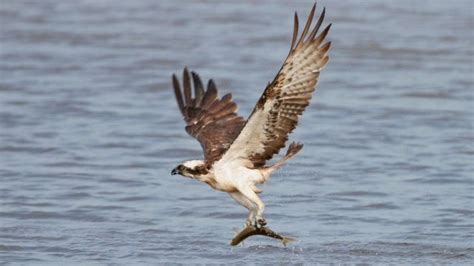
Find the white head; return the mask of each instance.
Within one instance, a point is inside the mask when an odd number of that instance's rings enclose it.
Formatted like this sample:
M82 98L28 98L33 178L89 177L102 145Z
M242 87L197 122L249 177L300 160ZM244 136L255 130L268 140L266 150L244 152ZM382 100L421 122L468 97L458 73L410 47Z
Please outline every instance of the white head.
M202 160L189 160L191 161L186 161L179 165L171 171L171 175L174 175L179 174L183 176L194 178L197 176L203 175L207 173L208 172L205 166L205 162Z

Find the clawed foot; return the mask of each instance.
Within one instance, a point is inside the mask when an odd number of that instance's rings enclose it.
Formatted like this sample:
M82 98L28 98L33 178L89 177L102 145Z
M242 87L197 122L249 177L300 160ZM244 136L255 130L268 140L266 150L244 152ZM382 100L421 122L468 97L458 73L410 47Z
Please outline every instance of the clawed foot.
M246 226L254 226L256 228L260 228L266 225L267 224L266 220L262 217L260 218L256 218L252 221L247 221Z
M252 220L247 220L245 227L254 226L252 227L260 228L266 225L267 223L265 219L263 218L256 218Z
M254 224L252 220L248 219L246 222L244 227L254 226L252 225Z

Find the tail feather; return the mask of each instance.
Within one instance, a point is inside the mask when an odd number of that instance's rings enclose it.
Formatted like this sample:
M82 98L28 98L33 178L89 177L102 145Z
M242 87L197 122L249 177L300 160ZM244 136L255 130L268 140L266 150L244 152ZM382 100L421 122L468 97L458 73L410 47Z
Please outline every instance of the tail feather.
M273 165L265 168L261 169L263 177L264 177L261 183L266 182L269 178L272 172L273 172L283 166L286 162L287 161L293 157L303 148L303 144L295 142L292 142L289 146L286 155L280 160Z
M288 158L290 158L297 154L303 147L303 144L301 143L293 142L290 144L285 157Z

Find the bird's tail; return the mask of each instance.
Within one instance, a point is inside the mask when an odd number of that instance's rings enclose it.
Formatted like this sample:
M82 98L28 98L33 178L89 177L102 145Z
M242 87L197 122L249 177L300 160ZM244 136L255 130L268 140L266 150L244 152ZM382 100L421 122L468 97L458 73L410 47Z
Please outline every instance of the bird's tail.
M257 183L263 183L267 181L272 173L277 170L284 165L287 161L293 157L303 148L303 144L294 142L292 142L289 146L286 155L281 159L271 166L265 167L260 169L263 179L257 181Z
M289 147L285 156L286 159L289 159L295 155L303 148L303 144L301 143L296 142L292 142L289 146Z
M286 162L287 161L293 157L303 148L303 144L295 142L292 142L289 146L286 154L283 158L272 166L272 167L275 170L283 166Z

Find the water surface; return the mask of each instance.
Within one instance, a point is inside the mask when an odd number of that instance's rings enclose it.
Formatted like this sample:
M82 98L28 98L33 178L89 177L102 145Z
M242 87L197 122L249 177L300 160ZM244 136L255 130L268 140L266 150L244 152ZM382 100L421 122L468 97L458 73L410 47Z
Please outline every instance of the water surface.
M324 72L314 98L291 139L306 144L300 154L263 186L267 220L272 229L296 237L299 241L286 249L271 239L256 237L233 249L229 245L234 228L242 227L247 212L224 193L215 192L205 185L169 174L170 170L183 160L200 158L202 154L198 143L187 135L171 91L170 76L187 66L201 74L204 79L213 78L222 92L232 92L243 116L249 114L266 84L275 75L288 51L291 37L293 11L297 9L304 21L312 1L227 1L223 3L212 1L47 1L1 1L0 10L0 262L16 264L140 264L183 263L328 264L467 264L474 259L473 182L474 133L473 128L473 5L471 1L320 1L319 12L324 4L327 8L327 21L334 23L329 38L333 43L330 63Z

